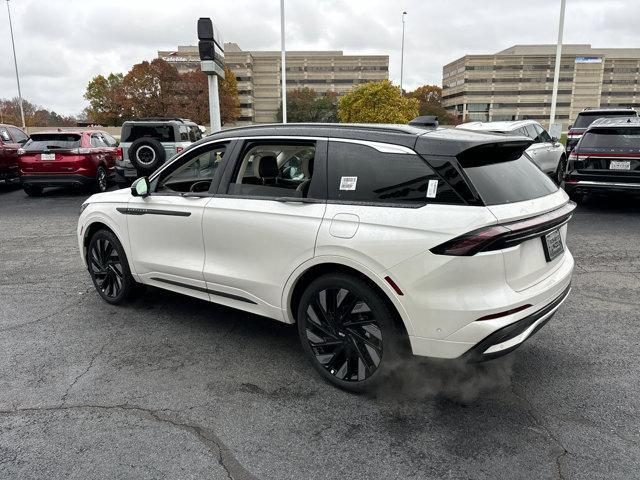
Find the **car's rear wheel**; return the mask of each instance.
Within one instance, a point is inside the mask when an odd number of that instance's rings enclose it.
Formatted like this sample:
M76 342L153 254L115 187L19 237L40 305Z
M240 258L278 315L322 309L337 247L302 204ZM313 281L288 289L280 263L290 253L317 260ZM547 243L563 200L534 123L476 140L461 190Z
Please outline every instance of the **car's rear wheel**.
M563 182L567 165L567 160L565 156L564 155L560 158L555 175L555 180L558 185L559 185Z
M94 191L98 193L106 191L108 186L108 182L106 169L101 165L97 167L96 176L94 186Z
M329 274L314 280L306 289L301 298L297 316L299 336L306 355L320 375L331 383L343 389L354 392L360 392L373 389L386 377L400 358L401 346L401 336L395 324L393 314L378 292L361 279L345 274Z
M43 192L43 187L36 185L24 184L23 187L24 192L29 196L41 196Z
M140 290L131 274L123 247L115 235L107 230L100 230L92 236L88 246L87 255L88 269L95 287L100 296L107 302L111 304L121 304Z

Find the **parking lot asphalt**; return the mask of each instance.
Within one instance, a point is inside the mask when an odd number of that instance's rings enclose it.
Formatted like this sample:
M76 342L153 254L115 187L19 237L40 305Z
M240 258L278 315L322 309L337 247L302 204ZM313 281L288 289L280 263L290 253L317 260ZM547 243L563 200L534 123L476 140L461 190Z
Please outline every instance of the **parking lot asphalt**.
M0 479L85 479L89 478L254 479L607 478L640 479L640 199L592 200L580 207L570 225L568 244L576 260L573 293L549 324L510 356L480 365L464 366L448 362L412 361L399 371L397 381L376 395L358 396L339 391L322 382L304 359L294 327L186 297L154 289L126 307L112 307L99 299L78 255L75 231L80 204L86 195L59 190L38 198L27 198L22 190L0 186Z

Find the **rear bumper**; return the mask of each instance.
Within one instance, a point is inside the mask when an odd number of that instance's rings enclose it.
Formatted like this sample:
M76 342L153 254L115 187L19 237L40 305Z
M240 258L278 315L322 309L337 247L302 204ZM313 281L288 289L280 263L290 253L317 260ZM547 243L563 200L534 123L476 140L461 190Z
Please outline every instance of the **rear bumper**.
M58 174L60 175L52 174L46 175L22 175L20 178L22 184L33 185L37 185L42 187L57 186L85 186L90 185L95 182L95 178L87 176L75 174Z
M138 176L137 170L134 167L118 165L115 167L116 181L131 181L137 178Z
M469 361L475 362L488 360L502 356L514 350L532 336L552 318L556 311L568 296L571 290L570 284L559 296L547 305L530 315L524 318L506 326L496 331L487 337L463 355L462 358Z
M627 193L640 193L640 179L636 182L605 181L595 180L575 180L565 181L564 189L568 193L579 192L588 193L592 191L605 191Z

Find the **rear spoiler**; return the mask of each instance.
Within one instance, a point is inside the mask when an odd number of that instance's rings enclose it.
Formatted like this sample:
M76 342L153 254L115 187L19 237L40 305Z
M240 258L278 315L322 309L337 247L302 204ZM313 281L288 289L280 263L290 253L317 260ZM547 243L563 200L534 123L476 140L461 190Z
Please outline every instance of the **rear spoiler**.
M456 157L462 167L466 168L504 162L518 159L523 155L525 151L533 142L533 140L516 140L514 141L497 142L474 146L459 153Z

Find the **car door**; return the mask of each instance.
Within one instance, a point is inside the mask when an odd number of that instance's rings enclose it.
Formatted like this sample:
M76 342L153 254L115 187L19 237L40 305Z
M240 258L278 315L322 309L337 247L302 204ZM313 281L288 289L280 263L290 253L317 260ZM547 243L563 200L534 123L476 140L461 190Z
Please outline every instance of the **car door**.
M531 146L527 148L526 152L531 159L541 170L545 171L544 165L545 159L546 150L546 146L540 143L537 132L533 124L529 124L521 128L523 128L529 138L530 138L534 141Z
M556 145L547 131L543 129L541 125L537 124L533 124L534 127L537 133L537 140L541 147L540 160L543 170L547 173L552 173L556 171L559 160L561 156L563 147L560 144Z
M270 138L266 139L245 139L237 145L235 158L226 168L218 193L205 207L203 222L203 232L206 256L204 268L204 278L212 301L237 307L277 319L283 320L282 294L285 283L296 268L314 256L316 238L326 207L326 138ZM298 158L296 173L291 172L292 157Z
M212 190L219 180L225 156L229 153L231 143L227 141L204 144L189 151L154 174L150 180L150 195L143 197L131 197L126 209L120 213L126 214L133 265L142 282L209 300L203 273L205 254L202 230L203 209L212 199Z

